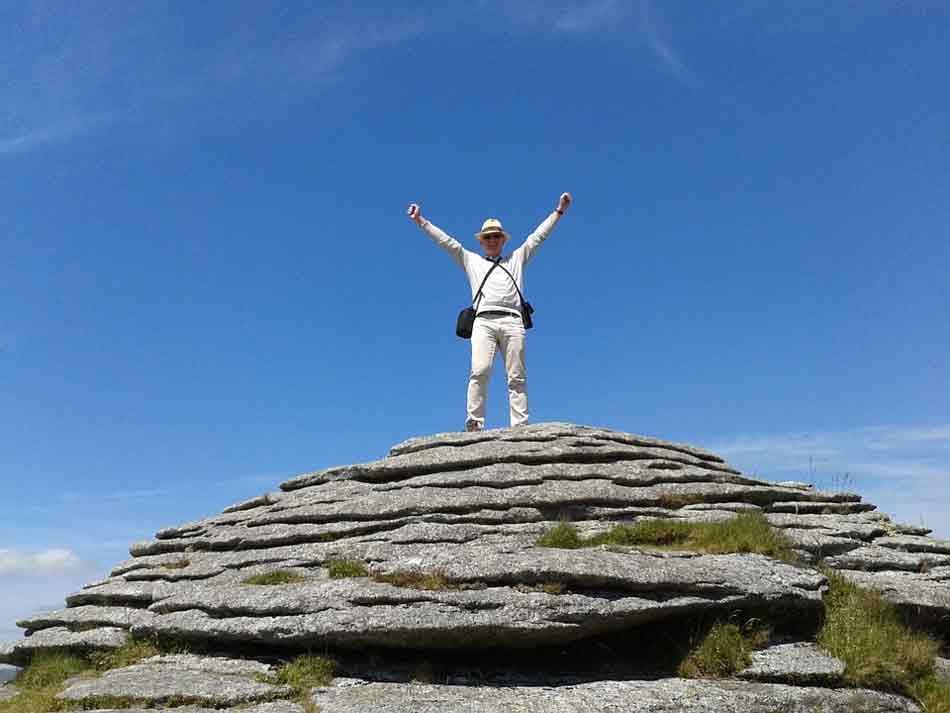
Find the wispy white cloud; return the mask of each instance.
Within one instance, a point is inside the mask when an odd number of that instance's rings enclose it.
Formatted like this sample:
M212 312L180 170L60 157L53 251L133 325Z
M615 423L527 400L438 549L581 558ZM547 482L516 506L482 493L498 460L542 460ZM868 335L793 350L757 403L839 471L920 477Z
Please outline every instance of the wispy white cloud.
M595 0L590 2L576 4L567 8L555 16L554 27L558 31L566 33L585 33L602 29L621 19L622 11L620 3L615 0Z
M242 2L186 6L115 0L63 7L31 1L2 12L0 27L0 158L10 158L83 136L107 125L135 122L167 132L169 127L184 127L214 103L231 101L228 114L232 119L242 105L249 119L295 94L316 91L322 83L339 81L363 54L415 38L428 29L423 17L371 15L348 7L295 7L276 12L271 5ZM212 18L217 28L212 37L206 30Z
M519 2L481 3L484 8L495 7L509 24L513 27L580 37L594 36L599 38L612 33L622 33L624 37L633 38L647 49L663 69L685 85L693 83L694 75L676 49L652 0L542 0L520 0Z
M673 46L665 33L661 31L656 12L651 0L639 0L639 10L637 26L640 35L662 66L680 81L689 84L694 80L692 74Z
M710 446L713 451L721 454L742 470L767 478L806 480L824 488L845 488L857 491L866 499L897 518L916 523L922 521L942 538L950 536L950 425L915 427L874 427L837 431L734 437Z
M53 548L37 552L31 553L6 549L0 549L0 576L27 575L57 575L74 574L90 570L92 565L84 561L73 551L63 548Z

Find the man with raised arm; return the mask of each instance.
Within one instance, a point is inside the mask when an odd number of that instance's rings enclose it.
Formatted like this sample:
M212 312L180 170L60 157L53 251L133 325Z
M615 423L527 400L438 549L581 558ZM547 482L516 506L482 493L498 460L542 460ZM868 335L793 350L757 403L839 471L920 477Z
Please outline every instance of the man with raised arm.
M524 243L508 256L502 256L502 249L509 236L498 219L488 217L475 235L481 245L483 256L465 249L459 242L425 219L417 202L409 205L408 216L464 270L469 280L476 314L471 340L471 368L467 394L466 431L481 431L485 423L485 407L492 364L496 351L501 351L504 356L509 396L510 424L516 426L528 423L528 408L524 352L525 332L521 308L524 268L542 242L546 239L572 202L571 194L563 193L559 199L557 207L527 238ZM481 296L476 300L481 285Z

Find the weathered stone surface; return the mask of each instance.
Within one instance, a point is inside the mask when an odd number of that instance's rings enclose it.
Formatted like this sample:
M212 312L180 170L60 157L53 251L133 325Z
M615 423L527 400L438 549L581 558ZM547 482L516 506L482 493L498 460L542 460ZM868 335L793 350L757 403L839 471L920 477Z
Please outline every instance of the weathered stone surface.
M868 541L888 534L888 528L886 524L866 513L848 515L828 514L796 514L769 513L766 517L770 524L777 528L816 529L828 536Z
M876 507L870 503L852 502L804 501L786 501L774 503L768 507L770 512L779 512L801 514L847 514L873 511Z
M251 660L226 658L218 656L200 656L188 654L175 654L151 657L142 661L142 665L168 667L168 669L185 670L231 676L242 676L246 677L265 676L272 672L271 667L266 664Z
M722 510L736 513L749 512L762 512L762 507L751 503L739 502L732 503L726 502L719 502L715 503L695 503L683 506L681 511L695 511Z
M950 682L950 659L938 657L935 661L935 670L937 677L946 682Z
M711 555L649 547L611 547L565 550L538 547L538 538L562 519L569 519L583 538L602 533L615 524L665 518L682 522L722 522L746 512L762 512L807 562L828 564L940 628L950 614L950 544L924 537L928 530L892 522L853 493L827 493L801 482L772 483L744 475L713 454L681 444L569 424L544 424L470 434L442 434L398 444L386 459L305 474L285 483L280 491L252 497L210 517L162 529L153 540L135 544L109 577L67 597L67 609L19 621L34 634L0 650L0 660L25 662L38 650L124 642L129 634L159 634L208 646L208 650L275 661L313 650L338 656L346 672L378 682L345 681L316 695L321 710L401 710L742 711L915 711L905 699L863 691L827 690L839 671L807 646L768 648L742 676L784 680L796 687L739 680L720 682L654 680L673 669L616 665L615 656L660 631L689 628L687 617L744 613L805 632L817 621L826 580L813 568L748 554ZM260 678L269 668L263 663L193 657L164 657L108 674L97 682L73 681L69 687L85 707L128 696L146 706L189 704L178 713L237 705L232 700L256 700L248 710L264 713L303 713L297 702L262 702L286 689L268 690ZM435 576L446 588L423 590L362 578L330 580L333 559L360 562L373 576L411 583L412 577ZM454 686L410 686L413 662L431 658L454 662L443 679ZM247 577L280 570L303 576L304 582L277 586L246 585ZM585 650L584 672L557 664L561 644L566 652ZM554 666L529 666L536 645ZM499 656L511 661L483 675Z
M234 705L289 696L292 690L285 686L275 686L256 680L247 664L239 661L230 662L217 660L202 662L190 657L158 657L135 665L108 671L98 678L75 680L59 695L57 699L74 702L93 701L100 699L118 698L151 703L160 703L170 701L183 701L195 704Z
M38 615L18 621L16 625L21 628L33 631L55 627L63 627L71 629L81 626L115 627L127 629L136 624L140 624L148 621L155 615L142 609L117 606L99 606L87 605L55 611L50 613Z
M847 537L834 536L827 534L820 528L813 528L807 529L801 528L787 527L782 529L782 534L789 539L795 548L807 551L818 558L830 556L853 550L863 545L863 541Z
M921 552L939 554L950 555L950 540L942 540L919 536L904 535L900 536L882 537L875 541L875 544L884 547L911 552Z
M466 591L428 591L394 587L362 578L327 582L316 581L278 587L195 587L156 602L149 609L160 616L133 629L134 633L302 646L323 642L344 647L371 645L386 647L465 649L501 645L518 648L574 640L672 616L686 616L710 610L771 607L816 612L825 578L816 572L754 555L708 555L620 552L592 549L576 551L536 548L514 552L482 545L468 548L415 547L409 557L371 566L372 571L384 576L439 574L450 584L485 587ZM521 593L515 585L560 582L569 594Z
M785 683L796 685L826 685L833 686L839 683L845 671L845 663L830 656L812 643L793 643L773 646L763 650L753 652L750 666L738 673L738 677L750 680Z
M837 569L863 570L868 571L897 570L917 572L925 571L931 567L950 565L950 555L940 554L933 554L923 551L904 551L887 547L878 546L879 539L874 544L862 546L842 554L825 558L824 564Z
M233 710L237 713L308 713L300 704L286 700L279 700L255 704L243 704ZM153 713L157 710L171 710L175 713L219 713L223 710L229 709L199 707L189 705L187 706L176 706L172 708L143 708L139 707L116 709L98 709L87 711L85 713Z
M508 687L373 683L355 685L351 682L315 690L312 699L323 713L364 713L371 710L389 713L443 713L447 711L477 711L481 713L614 713L630 711L645 713L813 713L919 713L920 709L909 700L898 696L863 690L838 690L794 687L777 684L734 681L695 681L679 679L666 679L657 681L606 681L559 687Z
M225 508L222 513L232 513L256 508L275 504L283 497L283 493L270 493L259 496L257 496Z
M116 628L100 628L79 632L74 632L62 627L41 630L29 637L15 642L7 648L0 650L0 663L22 665L32 657L33 653L39 650L67 650L77 652L84 652L92 650L113 649L122 646L128 639L128 634L125 630Z
M0 683L0 702L9 700L19 695L20 690L7 683Z
M661 448L690 455L714 463L724 463L721 457L706 450L685 444L680 444L640 435L618 432L613 430L560 422L550 422L525 426L514 429L493 429L477 433L449 432L408 439L392 447L389 452L390 456L403 455L428 449L449 446L459 447L482 443L505 442L543 443L565 438L587 438L596 443L600 440L636 446Z
M425 446L408 451L405 444L392 448L390 457L369 463L341 466L299 476L281 484L281 490L293 490L320 484L338 478L358 479L369 482L379 482L499 463L539 464L557 462L608 462L662 459L675 464L698 465L738 473L714 457L701 457L698 451L681 450L665 444L646 445L645 441L635 442L637 436L625 441L626 435L608 432L604 438L592 432L570 431L579 427L547 428L550 424L525 427L523 434L477 434L479 438L459 439L454 435L448 440L438 438ZM550 438L543 436L546 428Z
M906 572L865 572L849 570L841 570L840 574L857 585L879 591L885 599L896 605L913 617L923 615L945 622L950 613L950 584L945 581L936 580L925 574Z

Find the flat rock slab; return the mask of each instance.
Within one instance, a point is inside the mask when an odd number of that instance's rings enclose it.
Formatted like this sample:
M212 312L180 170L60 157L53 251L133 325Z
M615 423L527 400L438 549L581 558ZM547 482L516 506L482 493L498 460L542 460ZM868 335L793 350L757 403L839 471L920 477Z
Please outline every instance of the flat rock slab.
M950 682L950 659L947 659L938 657L935 661L935 670L937 677L944 681Z
M945 540L919 536L904 535L902 536L893 536L881 538L875 542L876 545L912 552L925 552L950 555L950 540Z
M552 427L546 423L528 430L476 434L476 438L460 438L455 433L447 439L437 437L421 447L396 446L389 457L368 463L340 466L302 475L280 484L283 491L290 491L315 485L341 478L354 478L369 482L381 482L438 472L457 470L498 463L537 464L559 462L613 462L627 460L661 459L685 465L699 465L734 473L739 473L716 457L701 453L697 450L614 432L596 433L582 427Z
M235 713L307 713L301 705L291 701L280 700L255 704L243 704L235 709ZM221 713L230 709L197 707L189 705L190 706L176 706L172 708L142 708L138 707L115 709L97 709L88 711L84 713L154 713L158 710L169 710L175 713Z
M19 695L20 691L15 687L7 683L0 684L0 701L7 701Z
M950 612L950 581L932 578L928 574L905 572L865 572L849 570L840 570L840 574L853 583L880 592L885 599L900 608L913 618L927 617L933 620L945 621Z
M70 628L77 625L120 628L129 629L132 625L145 623L154 616L146 610L128 607L114 606L101 606L85 605L39 615L18 621L16 625L21 628L36 631L55 627Z
M291 696L291 688L284 686L276 686L256 680L255 673L267 672L268 668L254 662L220 659L208 659L204 661L192 656L175 656L171 657L156 657L135 665L108 671L99 678L75 680L57 697L60 701L85 702L114 699L123 699L152 704L170 701L185 702L198 705L209 704L216 707L269 700Z
M22 666L29 662L36 651L68 651L78 653L119 648L127 642L129 636L127 631L117 628L98 628L80 632L74 632L62 627L45 629L5 647L0 647L0 663L4 663Z
M666 441L646 436L625 433L612 430L563 422L550 422L511 428L491 429L477 433L447 432L409 439L393 446L389 452L390 456L401 455L433 448L448 446L462 447L480 443L489 443L494 441L527 442L543 443L566 437L598 439L631 445L664 448L689 454L712 462L723 463L722 458L708 451L693 446Z
M380 683L355 684L351 681L340 681L338 685L315 690L312 699L322 713L444 713L448 711L471 711L479 713L599 713L813 713L920 713L920 709L907 698L863 690L837 690L818 688L801 688L777 684L731 681L700 681L680 679L666 679L655 681L606 681L559 687L522 687L462 686Z
M752 653L752 664L738 674L739 678L767 682L788 683L794 685L837 685L845 671L845 663L829 655L811 643L794 643L774 646Z
M950 555L921 550L907 551L878 545L879 540L873 544L861 546L844 553L825 558L823 563L831 568L870 571L879 571L886 570L920 572L935 567L950 565Z
M480 545L468 547L425 546L412 549L405 557L370 567L379 576L440 575L448 584L449 590L434 591L392 586L365 577L275 586L195 586L151 604L154 619L131 629L137 635L159 634L201 641L213 640L299 647L326 644L350 648L369 645L387 648L474 649L501 646L520 648L577 640L652 621L732 609L771 609L817 614L826 580L820 573L757 555L703 555L608 551L604 549L568 550L537 548L511 552L504 548ZM523 592L522 585L562 584L565 593Z

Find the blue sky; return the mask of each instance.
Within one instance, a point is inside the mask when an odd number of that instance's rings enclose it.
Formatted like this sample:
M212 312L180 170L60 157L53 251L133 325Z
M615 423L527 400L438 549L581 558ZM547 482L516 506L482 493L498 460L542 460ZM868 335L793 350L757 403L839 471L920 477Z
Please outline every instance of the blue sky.
M944 71L950 62L950 10L941 2L747 0L704 4L673 0L325 4L325 9L257 2L102 2L24 2L0 7L0 389L0 640L18 635L14 619L61 605L64 596L125 557L128 545L168 526L211 514L303 471L379 457L397 440L462 427L469 346L453 335L454 318L468 296L463 274L404 217L407 203L419 200L426 216L476 250L472 235L489 215L523 237L571 190L576 203L531 264L525 287L537 311L527 347L532 418L599 425L713 448L748 473L851 487L898 519L926 525L950 539L950 377L946 277L950 263L950 99ZM504 425L508 413L503 375L495 371L488 425Z

